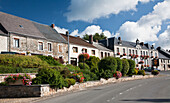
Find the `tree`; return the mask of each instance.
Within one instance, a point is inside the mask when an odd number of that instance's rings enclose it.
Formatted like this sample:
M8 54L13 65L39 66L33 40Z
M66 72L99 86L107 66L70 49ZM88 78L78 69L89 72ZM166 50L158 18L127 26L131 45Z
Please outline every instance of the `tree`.
M93 41L100 40L107 38L104 34L105 33L98 34L100 33L95 33L93 36ZM88 40L89 40L89 35L87 34L86 33L83 37L83 39Z
M89 35L87 34L86 33L83 37L84 40L89 40Z
M128 63L127 59L122 59L122 75L125 76L126 76L127 72L128 74L129 68L129 61Z

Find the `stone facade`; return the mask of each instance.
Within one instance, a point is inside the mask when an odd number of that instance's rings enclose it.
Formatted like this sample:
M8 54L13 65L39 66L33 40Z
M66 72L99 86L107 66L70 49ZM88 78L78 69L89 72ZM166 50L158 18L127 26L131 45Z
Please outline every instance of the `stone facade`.
M159 59L159 65L158 69L162 70L160 71L165 71L170 70L170 60L166 59Z
M34 38L21 36L15 34L11 34L10 37L10 52L14 52L21 53L27 55L29 51L30 54L41 54L47 56L51 56L57 58L61 57L65 60L63 61L67 61L68 55L67 53L68 49L68 45L64 43L59 43L43 39ZM16 45L14 39L18 39L19 41L19 45L18 47L14 46ZM39 50L39 43L40 41L43 45L43 50ZM51 50L52 51L48 50L48 43L52 44L51 45ZM62 50L63 51L59 52L59 44Z
M7 36L0 35L0 53L3 51L7 51L8 47L7 46Z

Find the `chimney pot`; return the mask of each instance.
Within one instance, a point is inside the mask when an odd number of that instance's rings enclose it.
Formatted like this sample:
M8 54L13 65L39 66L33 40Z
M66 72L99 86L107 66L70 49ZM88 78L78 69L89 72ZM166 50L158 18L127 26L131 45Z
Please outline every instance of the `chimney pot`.
M118 37L118 40L121 41L121 37Z
M66 36L70 35L69 34L68 30L67 32L66 30Z
M144 42L139 43L143 46L144 46Z
M55 25L56 24L51 24L51 26L54 30Z

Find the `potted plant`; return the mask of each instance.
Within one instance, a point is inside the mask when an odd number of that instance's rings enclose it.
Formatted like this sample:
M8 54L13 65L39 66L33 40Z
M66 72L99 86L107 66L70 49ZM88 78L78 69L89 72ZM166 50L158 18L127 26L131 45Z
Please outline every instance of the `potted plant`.
M120 55L119 51L117 54L118 55Z
M126 53L124 53L123 56L126 56Z

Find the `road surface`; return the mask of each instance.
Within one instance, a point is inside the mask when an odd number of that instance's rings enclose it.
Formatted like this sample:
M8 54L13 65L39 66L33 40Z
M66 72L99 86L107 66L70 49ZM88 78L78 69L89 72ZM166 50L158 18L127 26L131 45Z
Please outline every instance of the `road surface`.
M123 82L112 84L101 86L97 87L89 88L86 90L81 91L67 94L62 96L58 96L37 102L38 103L170 103L170 76L158 77L148 79L138 80Z

